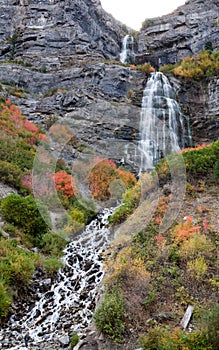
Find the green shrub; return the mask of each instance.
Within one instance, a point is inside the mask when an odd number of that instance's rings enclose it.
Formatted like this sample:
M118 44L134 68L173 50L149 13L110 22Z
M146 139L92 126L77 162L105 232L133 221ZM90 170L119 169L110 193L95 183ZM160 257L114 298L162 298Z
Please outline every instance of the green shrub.
M63 264L61 260L56 258L57 257L50 257L48 258L43 261L43 265L45 268L48 274L53 274L57 273L58 269L63 267Z
M25 249L20 248L16 240L8 240L4 238L0 238L0 306L0 322L3 317L7 316L11 304L13 300L13 295L16 295L17 291L22 289L26 289L29 283L31 283L33 274L36 266L44 266L45 270L50 274L55 274L59 268L63 266L63 262L55 257L50 257L46 258ZM13 290L13 293L10 291Z
M160 72L164 73L164 74L173 70L176 66L177 65L171 64L168 64L161 66L159 69Z
M161 340L164 334L165 330L158 327L155 328L153 328L148 331L147 336L141 338L140 341L140 345L146 350L160 350L162 349Z
M202 178L213 174L213 172L217 174L217 169L218 165L217 164L219 156L219 140L218 140L209 145L202 145L195 148L189 148L181 151L185 164L188 182L194 183L194 179ZM156 165L156 170L160 180L162 180L162 178L165 183L169 178L170 171L166 158Z
M22 172L21 171L17 165L12 163L7 163L9 162L5 161L0 160L0 178L3 182L13 186L17 188L20 188L21 182L21 176Z
M24 286L30 283L35 267L34 260L32 256L23 251L15 252L14 251L10 257L9 255L9 259L6 259L10 265L12 276L14 278L15 278L17 282L22 284Z
M0 280L0 318L5 317L7 314L9 310L12 300L12 299L8 290L8 289L3 282L3 281Z
M146 350L184 350L182 349L189 350L212 350L217 348L212 348L211 344L209 344L207 336L205 332L199 331L188 333L182 331L177 329L171 331L166 328L158 326L149 330L146 336L140 339L140 345Z
M191 350L213 350L214 348L213 349L210 342L209 344L208 337L205 331L199 330L201 331L196 331L191 333L187 333L181 332L180 335L180 343L183 350L183 347L188 349Z
M24 287L30 283L34 270L35 266L35 262L34 260L33 253L22 249L17 247L17 242L14 240L7 240L1 239L0 242L1 259L0 262L0 275L3 281L7 284L11 284L16 285L20 284Z
M140 185L138 182L136 185L131 188L127 189L125 193L123 194L122 205L117 208L109 219L109 223L114 225L119 223L126 219L132 212L137 206L139 202L141 191Z
M80 223L86 224L86 223L90 222L96 213L96 206L94 201L92 200L94 199L80 197L82 198L74 198L73 201L72 205L69 211L70 215L73 214L73 219Z
M59 257L63 255L63 249L65 248L67 241L63 238L58 235L57 234L48 232L42 236L42 238L39 244L42 253L48 255Z
M217 180L219 180L219 160L217 160L214 166L213 170L214 178Z
M190 260L187 264L187 268L190 275L193 279L197 279L198 280L203 279L204 275L205 275L208 268L208 266L206 262L204 257L200 257L193 260Z
M206 312L204 315L203 319L204 323L204 327L206 330L209 344L213 345L212 346L212 349L219 349L219 303L216 303L211 310Z
M212 173L217 161L218 161L219 153L219 140L215 142L214 142L210 145L201 148L196 150L194 149L186 151L182 153L184 158L185 163L187 172L187 174L198 175L206 175L210 172Z
M11 194L2 200L0 208L2 216L7 222L12 224L18 228L22 230L22 232L30 236L32 243L38 245L39 241L43 234L47 232L49 227L39 212L38 208L40 208L41 214L43 211L44 217L47 217L49 223L49 215L46 207L39 202L34 200L32 196L22 197L16 194Z
M6 240L2 238L0 241L0 250L1 254L0 265L0 274L1 278L7 286L8 285L13 284L14 286L19 284L24 287L30 283L34 271L35 265L35 258L33 253L26 250L22 249L17 246L17 241L13 240Z
M73 333L71 336L71 347L72 349L77 345L79 341L79 337L77 333Z
M22 171L26 169L32 169L33 165L33 161L35 153L35 149L20 138L20 140L17 136L1 135L0 133L0 155L1 161L3 161L17 165Z
M16 235L17 231L17 229L13 224L7 223L4 225L4 230L8 233L12 235Z
M76 208L73 208L69 213L70 217L77 222L81 224L83 224L85 220L84 221L84 216L83 212Z
M144 303L143 301L145 307L147 307L153 303L155 301L157 297L156 292L156 288L154 287L153 286L152 290L148 291L147 297L145 298Z
M125 313L124 304L124 299L121 290L114 287L110 290L105 293L103 300L95 312L94 316L94 320L98 330L106 334L110 338L117 342L122 342L122 335L124 331L125 327L124 322L124 311Z

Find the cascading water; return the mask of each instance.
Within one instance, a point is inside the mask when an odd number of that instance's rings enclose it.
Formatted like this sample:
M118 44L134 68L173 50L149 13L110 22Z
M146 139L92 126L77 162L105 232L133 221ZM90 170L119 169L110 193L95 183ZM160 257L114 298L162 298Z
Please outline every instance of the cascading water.
M103 278L103 274L101 256L104 250L109 244L109 231L106 226L108 217L114 211L111 209L104 209L86 228L77 238L70 242L64 251L64 268L60 269L57 279L46 293L37 295L38 300L35 305L23 306L23 317L17 319L15 314L11 318L8 327L0 332L0 339L4 337L4 342L8 343L18 344L13 347L2 347L5 349L20 349L21 340L19 341L21 334L28 330L32 340L32 344L36 344L43 341L55 340L59 338L61 334L63 323L71 325L71 332L75 331L80 333L83 328L87 327L92 318L92 316L95 306L95 302L98 292L98 286Z
M122 63L133 64L135 61L134 43L134 39L133 36L132 36L128 34L128 35L125 36L122 43L122 50L120 54L120 60Z
M155 72L150 75L143 93L140 121L140 140L138 146L140 151L141 159L140 172L152 169L158 160L169 154L177 151L181 148L191 145L191 135L189 129L189 124L187 119L183 114L179 105L175 99L173 90L166 76L160 72Z

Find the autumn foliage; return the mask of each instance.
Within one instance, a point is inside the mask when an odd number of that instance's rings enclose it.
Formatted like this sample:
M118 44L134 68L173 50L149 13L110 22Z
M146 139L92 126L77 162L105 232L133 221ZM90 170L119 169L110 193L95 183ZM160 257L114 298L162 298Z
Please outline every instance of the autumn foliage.
M119 180L121 181L122 185L126 188L132 187L136 182L134 175L126 171L117 168L115 163L108 159L102 159L97 162L90 173L89 178L89 188L92 194L93 198L103 201L109 199L111 195L112 188L114 181Z
M174 75L183 77L183 78L195 80L199 80L204 78L205 77L215 76L218 75L219 69L219 49L215 52L210 52L207 50L199 53L197 55L185 57L180 64L176 66L173 70Z
M31 180L30 171L32 168L36 150L36 145L42 142L48 142L48 139L46 135L42 133L39 127L26 119L22 114L18 107L11 103L9 99L5 100L0 97L0 157L2 164L0 177L2 181L17 188L19 190L25 191L31 189Z
M11 103L10 99L8 99L0 104L0 126L1 130L3 130L9 135L17 137L18 136L22 137L25 142L30 144L36 143L41 140L48 141L47 135L42 134L39 127L25 118L18 107Z
M186 221L184 222L179 223L175 228L174 233L175 241L177 242L181 242L195 236L195 235L200 234L200 226L198 225L194 225L192 221L192 217L191 216L187 216Z
M55 173L54 178L56 189L59 192L63 195L69 198L74 196L75 195L77 191L75 182L72 176L64 171L57 171L59 172Z
M179 153L182 153L191 151L195 150L196 151L207 147L211 145L212 144L208 144L204 143L200 145L198 145L194 147L185 148L179 151Z

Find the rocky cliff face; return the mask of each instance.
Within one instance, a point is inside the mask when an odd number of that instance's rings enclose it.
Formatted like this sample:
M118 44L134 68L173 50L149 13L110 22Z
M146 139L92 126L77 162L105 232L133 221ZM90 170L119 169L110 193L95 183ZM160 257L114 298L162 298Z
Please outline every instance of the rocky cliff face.
M177 79L170 74L168 77L174 89L185 115L189 116L190 123L193 142L196 145L204 143L208 143L210 141L216 141L219 137L219 103L218 105L219 97L219 77L213 77L210 79L204 79L200 81L195 81L191 82L181 79Z
M139 135L139 125L141 100L146 77L140 72L110 61L109 59L118 59L121 51L122 38L125 34L121 24L103 10L99 0L41 0L0 0L0 73L1 93L17 104L28 118L48 129L58 119L70 124L78 140L77 146L72 149L72 158L82 156L78 149L113 158L119 162L122 158L132 168L139 156L136 152ZM218 2L214 0L208 1L190 1L171 14L157 19L138 33L139 51L142 55L149 50L158 63L173 62L187 55L198 51L203 48L205 41L211 41L217 48L218 32ZM217 102L219 97L218 79L212 79L209 83L203 82L201 88L171 79L173 86L187 115L192 117L192 130L196 143L207 139L212 140L218 137L217 129L219 112Z
M11 95L10 97L13 102L19 105L24 115L28 116L29 119L42 126L46 129L58 120L65 123L72 128L72 134L77 135L78 143L95 154L99 154L105 157L113 158L119 161L123 158L127 148L133 149L132 154L134 154L136 146L136 139L138 141L140 108L141 98L136 102L133 100L135 96L135 91L141 93L143 89L144 76L139 72L122 67L116 64L98 63L94 64L85 63L76 67L71 67L67 69L51 73L45 73L39 72L13 64L2 64L0 71L0 79L3 83L6 92L9 86L5 83L13 81L13 86L22 87L22 96L18 97ZM74 157L79 155L77 148L73 150ZM129 95L131 91L131 98Z
M146 20L145 21L138 35L138 52L141 58L146 59L148 54L151 54L157 57L160 65L168 63L174 63L189 55L195 54L204 49L206 44L210 41L215 49L219 47L219 4L218 0L189 0L182 6L176 9L174 12L164 16Z
M41 124L44 128L48 128L53 122L59 119L71 125L73 134L77 134L78 143L85 148L92 148L92 152L114 158L119 161L124 155L124 148L127 142L138 138L138 125L139 105L132 105L129 91L134 99L135 91L142 94L144 77L142 73L134 71L114 63L110 63L108 59L119 59L124 32L121 24L103 10L99 0L69 0L59 1L53 0L33 1L26 1L0 0L0 19L1 23L0 40L0 80L3 94L19 105L22 111L29 119ZM77 149L73 149L74 156L78 155Z
M119 54L122 36L124 35L121 24L102 9L101 4L99 0L64 0L60 1L54 0L17 0L1 0L0 3L0 52L1 60L15 59L28 64L34 65L34 69L50 69L59 68L65 63L74 62L74 56L77 55L77 60L87 54L92 54L92 57L99 56L105 58L116 58Z

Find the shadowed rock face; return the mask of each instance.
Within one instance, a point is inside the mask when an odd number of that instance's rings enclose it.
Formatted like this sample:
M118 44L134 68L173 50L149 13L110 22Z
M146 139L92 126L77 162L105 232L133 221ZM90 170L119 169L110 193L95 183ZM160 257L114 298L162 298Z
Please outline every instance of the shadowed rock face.
M219 97L219 77L213 77L210 79L204 79L200 81L195 81L189 82L182 79L177 79L171 75L168 76L177 96L178 96L178 100L183 109L184 113L189 116L192 135L193 140L194 144L199 144L206 143L217 140L219 137L219 103L218 105Z
M138 53L140 57L146 59L146 54L151 54L157 57L161 65L168 63L174 63L189 55L195 54L204 49L207 42L211 42L214 48L218 48L219 44L219 2L216 0L190 0L185 3L185 5L178 7L176 10L169 14L164 16L145 20L143 26L138 35Z

